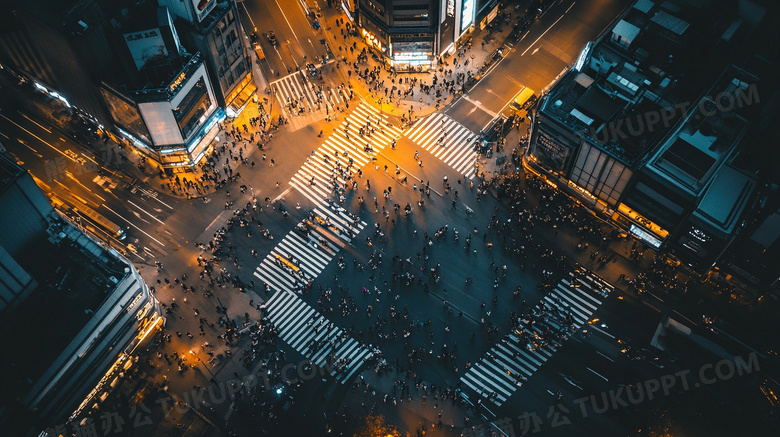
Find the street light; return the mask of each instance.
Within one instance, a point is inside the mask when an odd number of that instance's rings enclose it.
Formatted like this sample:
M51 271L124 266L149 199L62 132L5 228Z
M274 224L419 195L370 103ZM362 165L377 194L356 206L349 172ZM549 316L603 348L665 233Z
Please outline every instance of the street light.
M216 378L212 371L209 368L199 357L193 350L189 350L189 354L195 357L198 362L205 368L210 375L212 379L212 382L216 382Z

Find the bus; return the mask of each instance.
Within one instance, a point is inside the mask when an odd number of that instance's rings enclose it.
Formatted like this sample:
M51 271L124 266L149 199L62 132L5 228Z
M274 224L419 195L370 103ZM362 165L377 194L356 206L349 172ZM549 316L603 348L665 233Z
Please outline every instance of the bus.
M119 240L124 240L126 237L125 230L102 215L85 205L74 208L74 211L83 216L84 216L97 225L103 230L113 237Z

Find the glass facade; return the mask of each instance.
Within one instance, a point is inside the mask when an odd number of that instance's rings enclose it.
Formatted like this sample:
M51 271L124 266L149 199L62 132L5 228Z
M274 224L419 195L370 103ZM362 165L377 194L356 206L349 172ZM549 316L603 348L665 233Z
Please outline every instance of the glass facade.
M184 137L188 139L199 124L200 120L207 112L212 103L207 90L204 78L201 78L187 93L179 105L173 109L174 115Z
M584 142L575 161L570 180L588 191L594 196L612 206L616 206L623 192L633 173L631 170L608 154L589 144Z

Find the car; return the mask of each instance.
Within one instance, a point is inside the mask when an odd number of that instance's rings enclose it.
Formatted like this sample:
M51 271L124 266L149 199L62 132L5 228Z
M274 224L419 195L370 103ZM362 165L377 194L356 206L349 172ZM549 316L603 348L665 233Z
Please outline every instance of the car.
M278 45L278 42L275 35L273 31L269 31L266 33L266 37L269 43L274 47Z
M535 100L535 92L531 89L527 87L523 87L516 95L511 104L510 103L510 108L517 112L524 110L530 106Z
M259 39L259 38L256 32L254 31L250 33L250 41L253 43L257 43Z

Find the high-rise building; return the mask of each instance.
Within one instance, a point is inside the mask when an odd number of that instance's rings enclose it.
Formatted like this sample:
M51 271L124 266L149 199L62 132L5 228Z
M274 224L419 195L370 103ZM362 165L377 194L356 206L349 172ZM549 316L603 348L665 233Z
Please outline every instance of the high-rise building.
M0 19L8 22L0 30L0 63L33 82L37 88L60 100L77 115L99 127L112 130L147 157L170 169L193 167L205 153L218 131L218 123L228 115L236 115L249 101L256 88L253 84L248 51L234 0L85 0L25 2L14 0L0 6Z
M110 40L114 47L115 58L123 65L122 74L104 80L101 90L115 123L139 150L166 167L186 167L195 165L204 154L219 130L219 122L225 118L225 110L219 106L217 96L202 56L199 52L191 53L183 46L169 9L150 2L144 7L139 6L112 19L113 30Z
M0 155L0 210L14 212L0 215L0 345L6 351L0 367L3 389L0 394L0 427L5 435L37 435L50 428L50 435L58 435L68 422L88 415L105 397L117 379L133 371L134 357L143 343L154 335L164 323L160 305L132 264L88 235L54 210L28 173L4 155Z
M245 106L256 89L252 79L250 60L245 42L246 41L235 0L158 0L159 5L166 7L176 17L175 22L183 36L185 46L191 47L202 55L210 75L219 105L227 110L228 115L233 116Z
M596 42L587 44L576 63L544 92L533 115L531 135L523 161L526 170L540 175L605 219L609 219L654 248L664 246L689 265L706 271L730 245L751 202L755 200L756 177L733 163L748 141L749 115L759 111L757 88L759 78L725 61L733 37L730 24L743 18L728 10L714 10L673 1L658 3L648 0L640 0L628 8ZM760 22L761 13L748 21Z
M388 63L398 70L428 68L434 64L436 58L454 49L458 41L469 34L479 20L489 21L497 15L497 0L358 0L355 6L356 23L364 40L380 54L385 57ZM342 6L351 18L349 2L343 1Z
M67 1L51 0L26 1L20 0L0 1L0 64L24 78L34 82L39 89L54 91L59 99L76 114L98 125L111 126L112 122L95 85L106 72L112 70L113 59L105 30L106 22L98 0Z

